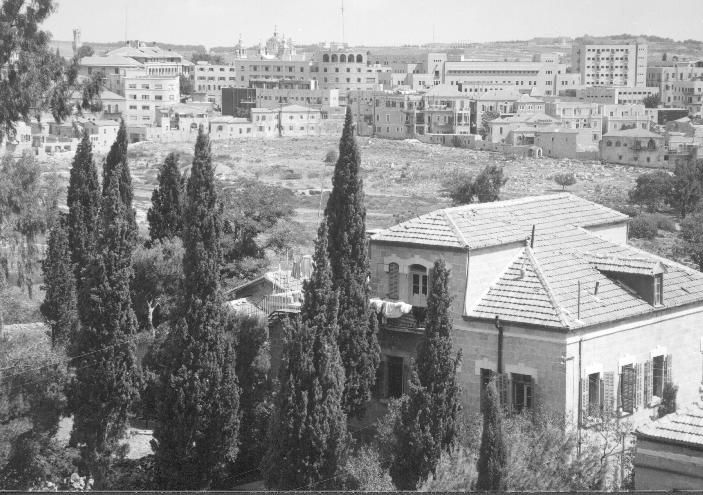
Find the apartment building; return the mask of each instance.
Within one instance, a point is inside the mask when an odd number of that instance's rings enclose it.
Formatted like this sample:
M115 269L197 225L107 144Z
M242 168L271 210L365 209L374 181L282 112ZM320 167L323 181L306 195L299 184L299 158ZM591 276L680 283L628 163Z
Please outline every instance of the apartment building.
M690 61L676 61L664 66L647 67L647 86L658 88L662 105L669 107L677 107L677 102L681 101L680 92L675 89L673 83L700 80L703 76L703 61L697 60Z
M592 140L596 144L600 141L602 134L602 128L603 120L600 105L591 103L562 99L556 99L545 102L545 114L561 119L563 127L570 129L585 129L591 134Z
M233 87L237 85L236 70L235 65L216 65L203 61L199 61L193 68L193 83L194 91L200 93L205 93L207 101L221 107L222 103L222 88Z
M373 136L390 139L400 139L411 138L418 134L424 133L423 100L421 95L396 92L375 92L373 96L375 102L372 106L372 117L375 127Z
M648 130L651 122L650 117L646 111L647 109L641 104L617 105L607 105L601 105L601 112L603 124L602 129L603 134L626 129L633 129Z
M443 84L434 86L423 94L425 129L426 134L470 134L471 126L471 109L472 97L458 91L456 86Z
M95 73L101 72L104 76L104 84L106 89L120 95L124 95L124 84L123 79L128 71L136 69L142 69L144 65L131 58L120 56L91 56L89 57L83 57L80 61L79 74L83 76L89 76Z
M600 144L601 159L607 162L633 166L658 167L664 165L666 156L665 137L641 128L616 130L605 133Z
M563 96L573 96L582 101L606 104L619 104L623 105L630 104L638 104L643 103L644 99L653 95L659 94L659 89L655 87L628 87L606 86L584 86L571 91L564 92Z
M180 85L179 76L146 76L140 71L125 75L124 79L125 91L125 108L123 115L127 125L155 125L160 114L159 109L164 106L172 105L179 102L180 94Z
M525 92L535 96L548 95L556 95L556 88L557 76L566 73L566 64L535 62L472 61L446 61L444 65L443 83L453 85L461 85L462 91L466 91L473 85L477 83L484 85L496 85L511 86L521 92Z
M262 108L277 108L283 105L297 105L313 107L319 109L339 106L339 89L307 89L287 88L284 87L280 88L254 88L255 94L256 106Z
M590 86L610 86L645 87L647 76L647 45L638 43L624 44L591 44L582 42L573 44L571 61L572 71L580 74L580 84Z
M317 71L313 79L317 80L318 86L323 89L339 89L342 102L346 104L346 93L352 90L369 90L380 89L377 71L368 66L366 53L360 50L345 49L345 51L329 49L316 52L313 57Z
M665 90L664 94L666 99L665 106L687 109L690 116L701 116L701 111L703 92L703 76L699 79L669 82L664 85Z
M115 56L129 58L141 64L147 75L151 76L170 77L183 75L189 78L192 72L193 63L187 60L181 55L175 51L162 49L156 45L148 45L144 42L137 40L130 40L123 46L106 53L106 57L111 57Z

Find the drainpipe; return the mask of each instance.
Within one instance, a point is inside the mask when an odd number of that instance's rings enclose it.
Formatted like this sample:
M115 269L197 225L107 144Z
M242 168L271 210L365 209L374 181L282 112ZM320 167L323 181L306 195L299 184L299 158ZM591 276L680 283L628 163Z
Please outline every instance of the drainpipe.
M577 435L577 454L580 458L581 452L582 437L583 415L583 395L582 390L583 386L582 382L583 378L582 369L582 346L583 338L581 337L578 344L579 364L579 377L578 384L579 382L578 397L578 408Z
M498 347L497 368L497 372L499 375L503 373L503 327L501 323L498 315L496 315L494 324L498 331Z

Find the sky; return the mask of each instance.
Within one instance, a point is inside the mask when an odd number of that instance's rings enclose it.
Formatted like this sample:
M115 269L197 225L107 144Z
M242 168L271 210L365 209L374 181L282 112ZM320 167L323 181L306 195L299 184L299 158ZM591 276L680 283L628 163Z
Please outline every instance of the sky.
M561 36L574 37L586 34L594 36L625 33L636 35L645 34L672 38L676 40L703 39L703 0L674 0L670 3L655 0L344 0L344 41L354 45L396 45L462 41L479 42ZM208 47L234 45L241 34L244 44L248 46L263 42L273 33L274 27L300 45L325 41L342 41L341 0L57 0L58 10L43 24L56 40L71 40L73 27L81 28L83 42L122 41L126 38L170 43L199 44Z

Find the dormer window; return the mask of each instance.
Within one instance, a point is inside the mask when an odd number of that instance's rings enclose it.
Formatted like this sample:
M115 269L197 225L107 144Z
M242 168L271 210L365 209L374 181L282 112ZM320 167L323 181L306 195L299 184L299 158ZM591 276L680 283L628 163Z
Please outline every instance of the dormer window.
M595 254L588 254L587 258L593 267L609 278L615 281L627 290L637 295L654 307L664 305L663 296L663 277L666 272L666 267L661 262L643 258L624 257Z

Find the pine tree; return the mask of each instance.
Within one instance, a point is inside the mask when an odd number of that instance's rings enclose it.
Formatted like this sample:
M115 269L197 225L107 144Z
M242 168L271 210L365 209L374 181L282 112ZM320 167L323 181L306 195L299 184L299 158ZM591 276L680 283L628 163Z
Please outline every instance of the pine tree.
M395 429L398 448L390 473L397 487L403 489L415 489L418 483L434 472L443 451L449 451L457 436L458 414L460 409L459 390L456 378L456 370L461 357L452 358L452 319L449 311L451 300L448 289L449 270L443 260L437 260L432 273L432 286L428 297L424 340L419 344L417 361L413 365L409 397L402 405L400 419Z
M112 175L116 170L119 184L119 193L122 204L129 205L128 210L125 214L131 224L131 228L137 230L135 213L132 207L133 201L133 191L131 179L131 173L127 162L128 158L128 140L125 122L122 119L115 142L112 146L105 160L103 167L103 196L107 196L107 190Z
M325 215L328 225L328 249L334 289L339 293L338 323L340 352L345 371L344 408L349 415L359 417L363 416L366 404L371 397L371 391L376 379L376 370L380 362L380 350L375 332L369 326L368 288L369 266L365 222L366 214L362 181L360 175L360 156L353 133L351 110L348 106L333 179L333 188L325 210Z
M126 134L119 134L109 153L115 165L110 175L105 176L101 212L102 221L97 253L84 271L80 300L88 303L81 310L81 327L74 342L73 349L78 356L73 361L77 377L71 391L71 408L74 415L73 441L84 444L82 457L86 467L95 478L95 488L103 488L105 477L119 450L118 442L125 433L129 410L138 392L138 380L133 335L138 331L130 295L130 283L132 276L132 253L136 240L136 229L131 201L131 184L121 179L130 173L126 158Z
M75 154L70 174L70 179L67 196L69 244L76 282L76 286L79 293L82 286L82 279L81 272L95 256L100 218L101 191L96 168L92 153L92 145L86 131L83 136Z
M170 153L166 158L160 170L158 178L159 185L152 193L152 206L147 213L147 220L149 224L150 237L152 241L180 236L183 225L183 190L184 182L178 166L178 154Z
M483 410L483 430L478 462L478 471L477 490L500 490L504 488L503 473L507 460L507 450L503 436L501 410L494 376L489 382L485 394L486 404Z
M67 218L63 215L59 215L56 219L48 237L46 256L42 263L45 297L40 307L41 312L51 329L51 338L52 346L63 345L73 338L78 330L78 319L75 281L67 230Z
M264 461L263 471L267 486L273 489L324 489L337 476L344 459L348 441L346 417L342 407L344 384L344 372L337 344L338 329L336 324L337 294L333 289L327 253L327 237L326 224L324 220L318 232L315 256L315 267L311 280L304 284L304 301L300 317L287 326L287 342L279 375L280 387L269 431L267 456Z
M160 487L186 489L207 488L224 476L227 466L236 460L239 422L239 391L235 367L235 355L231 340L226 334L219 275L221 264L221 211L217 195L208 137L201 128L198 135L190 177L188 181L183 234L184 250L184 295L177 321L167 338L162 354L164 358L157 409L157 425L154 431L154 441L156 478Z

